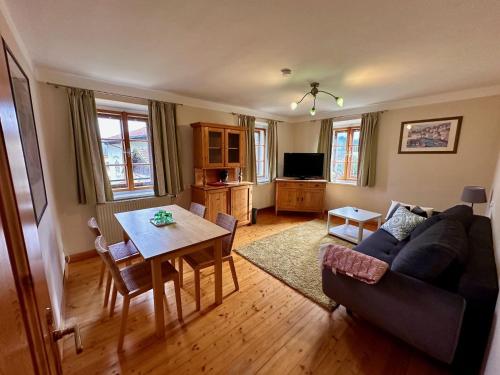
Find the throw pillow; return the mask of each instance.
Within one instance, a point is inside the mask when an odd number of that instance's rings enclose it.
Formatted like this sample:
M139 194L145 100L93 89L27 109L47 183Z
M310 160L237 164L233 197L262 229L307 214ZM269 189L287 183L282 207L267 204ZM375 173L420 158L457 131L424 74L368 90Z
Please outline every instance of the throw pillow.
M420 224L412 231L411 235L410 240L412 240L418 236L423 233L432 226L441 220L441 218L439 215L435 215Z
M426 220L425 218L410 212L409 210L404 207L398 207L398 208L391 218L380 227L391 234L397 239L401 241L408 237L415 227L419 224Z
M425 218L427 218L429 217L427 211L426 211L420 207L419 206L415 206L414 208L410 210L412 213L416 214Z
M454 264L462 264L466 261L468 250L468 242L466 233L462 224L456 220L442 219L416 238L410 241L397 255L391 265L391 270L398 272L426 281L433 282L437 282L440 276L446 272Z
M391 200L391 204L385 218L386 221L390 219L396 210L399 206L403 206L407 208L411 211L412 210L416 208L417 206L412 204ZM434 209L434 208L430 207L426 207L420 206L419 208L423 210L427 213L427 217L431 217L433 213Z

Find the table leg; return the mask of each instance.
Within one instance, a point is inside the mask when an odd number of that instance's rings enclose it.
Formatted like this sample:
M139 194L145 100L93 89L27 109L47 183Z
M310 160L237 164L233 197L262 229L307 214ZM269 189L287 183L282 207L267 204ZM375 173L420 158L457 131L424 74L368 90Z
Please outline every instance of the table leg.
M328 214L327 219L327 233L329 233L330 225L330 214Z
M161 257L151 259L153 289L154 299L155 320L156 336L162 339L165 335L164 319L163 304L164 286L161 271Z
M363 231L364 223L360 222L359 225L358 231L358 235L357 242L358 244L361 243L361 242L363 238Z
M222 304L222 243L221 239L216 239L214 245L214 258L215 262L214 266L215 280L215 301L216 305Z
M381 225L382 218L380 216L377 220L377 229L379 229Z

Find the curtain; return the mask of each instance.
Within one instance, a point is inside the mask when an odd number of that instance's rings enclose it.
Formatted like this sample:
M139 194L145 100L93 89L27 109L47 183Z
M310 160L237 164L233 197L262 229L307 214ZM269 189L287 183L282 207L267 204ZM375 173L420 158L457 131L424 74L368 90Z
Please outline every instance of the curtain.
M360 148L359 152L360 156L358 179L358 185L372 187L375 185L376 166L377 146L377 137L379 116L380 112L362 114L362 117L360 135Z
M323 178L330 182L331 176L331 157L333 137L333 119L325 119L321 121L321 127L317 150L318 153L323 153L324 155Z
M154 190L156 196L176 195L183 191L183 184L180 151L178 135L178 131L176 123L175 104L150 100L148 101L150 132L151 138L153 162Z
M244 168L243 179L257 184L256 167L255 140L254 132L255 130L255 117L243 115L238 115L238 125L246 130L246 168Z
M76 161L78 200L80 204L88 204L103 203L113 200L113 194L105 166L103 152L100 143L100 138L94 92L90 90L86 90L77 88L68 88L67 91L69 107L70 120L73 136Z
M277 178L278 160L278 122L273 120L268 120L267 142L268 160L268 166L270 182Z

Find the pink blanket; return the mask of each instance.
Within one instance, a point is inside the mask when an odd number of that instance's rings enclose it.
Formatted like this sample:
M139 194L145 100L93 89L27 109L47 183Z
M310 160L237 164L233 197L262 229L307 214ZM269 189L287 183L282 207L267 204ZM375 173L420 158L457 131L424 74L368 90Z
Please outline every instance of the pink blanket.
M352 277L368 284L375 284L380 280L387 270L389 266L387 263L370 256L337 244L326 244L321 246L320 251L320 258L323 267L326 266L332 269L332 272L346 275Z

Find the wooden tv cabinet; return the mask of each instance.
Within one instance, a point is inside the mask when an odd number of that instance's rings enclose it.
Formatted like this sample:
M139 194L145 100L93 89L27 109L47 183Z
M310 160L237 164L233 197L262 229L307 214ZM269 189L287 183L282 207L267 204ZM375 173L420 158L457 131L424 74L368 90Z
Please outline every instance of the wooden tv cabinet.
M325 180L302 180L296 179L276 178L275 209L277 215L279 211L315 212L323 214L325 205L325 196L327 181Z

